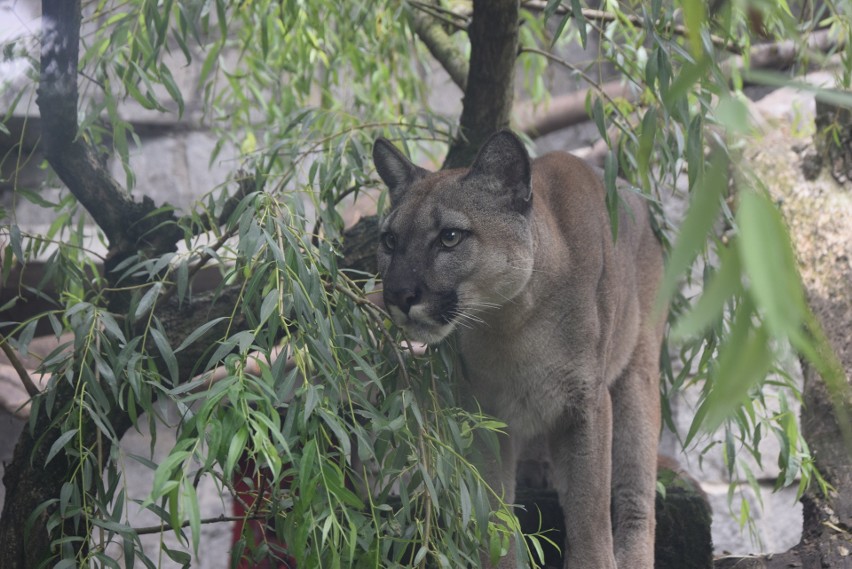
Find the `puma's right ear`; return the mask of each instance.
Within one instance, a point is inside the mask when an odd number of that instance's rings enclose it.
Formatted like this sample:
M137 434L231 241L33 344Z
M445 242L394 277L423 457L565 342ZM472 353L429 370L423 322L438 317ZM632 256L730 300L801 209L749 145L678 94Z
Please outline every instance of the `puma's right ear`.
M519 138L509 130L502 130L491 136L482 146L470 169L468 178L473 179L479 176L495 178L499 183L501 194L509 198L510 202L515 210L522 213L529 211L532 202L531 181L531 165L529 156L525 147Z
M374 164L379 175L389 190L391 204L398 203L406 187L414 181L427 173L425 170L415 165L406 157L389 141L380 136L375 141L372 152Z

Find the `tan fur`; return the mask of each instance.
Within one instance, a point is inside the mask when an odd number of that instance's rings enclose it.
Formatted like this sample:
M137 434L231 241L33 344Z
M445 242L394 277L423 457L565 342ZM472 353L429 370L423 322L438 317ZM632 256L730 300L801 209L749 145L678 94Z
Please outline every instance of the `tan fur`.
M613 243L602 182L597 172L567 153L551 153L531 162L517 137L504 130L487 141L471 169L429 173L413 165L385 140L378 140L373 152L378 172L389 186L392 207L382 226L383 243L377 255L385 286L385 301L395 321L414 339L433 343L455 331L465 375L459 381L469 403L507 422L507 436L501 439L501 460L484 466L488 480L511 503L514 499L516 466L524 448L534 442L549 451L551 479L566 514L566 569L649 569L653 567L655 478L659 424L658 362L663 318L652 314L662 268L661 248L651 229L647 208L641 196L622 189L618 241ZM499 567L514 567L514 554L502 559ZM455 229L464 236L455 244Z

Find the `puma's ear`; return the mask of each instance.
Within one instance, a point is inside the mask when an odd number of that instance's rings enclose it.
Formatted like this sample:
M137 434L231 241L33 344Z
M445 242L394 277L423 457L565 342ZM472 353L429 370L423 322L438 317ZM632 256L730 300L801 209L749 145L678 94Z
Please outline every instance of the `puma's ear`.
M379 175L388 188L391 204L397 204L405 189L410 183L426 174L426 170L418 167L410 161L389 141L380 136L375 141L372 152L374 164Z
M531 182L531 167L529 155L520 139L513 132L506 130L502 130L491 136L481 148L468 174L469 178L481 176L491 177L499 182L501 192L506 192L513 208L522 213L528 211L532 203Z

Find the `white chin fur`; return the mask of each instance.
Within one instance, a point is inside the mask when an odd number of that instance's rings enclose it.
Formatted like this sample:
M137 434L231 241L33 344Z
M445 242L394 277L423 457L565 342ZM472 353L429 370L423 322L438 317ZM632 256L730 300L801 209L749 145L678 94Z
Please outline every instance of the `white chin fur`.
M426 316L423 308L419 306L412 307L408 315L404 314L398 307L390 305L389 312L393 321L403 330L409 339L426 344L434 344L439 342L448 336L455 328L455 323L443 324L438 324L433 322Z

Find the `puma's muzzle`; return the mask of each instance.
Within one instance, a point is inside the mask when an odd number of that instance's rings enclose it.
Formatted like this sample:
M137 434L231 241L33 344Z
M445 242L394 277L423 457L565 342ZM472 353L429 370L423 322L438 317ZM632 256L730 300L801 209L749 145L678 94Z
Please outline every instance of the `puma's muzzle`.
M403 288L386 287L384 293L384 301L394 323L405 331L406 335L413 340L425 343L435 343L443 339L455 329L455 321L458 315L458 295L453 291L442 293L424 293L421 287Z

